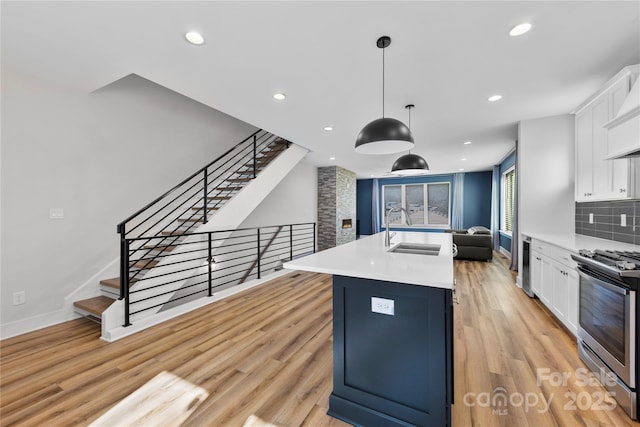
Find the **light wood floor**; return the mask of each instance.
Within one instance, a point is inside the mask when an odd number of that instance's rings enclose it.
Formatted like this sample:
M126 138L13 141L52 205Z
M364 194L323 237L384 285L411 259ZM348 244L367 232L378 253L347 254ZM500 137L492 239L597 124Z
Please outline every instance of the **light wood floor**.
M185 426L240 426L252 414L280 426L341 426L346 425L326 415L329 394L332 388L331 276L306 273L293 273L262 286L216 303L112 344L99 341L99 326L86 320L76 320L0 342L0 425L38 426L87 425L160 373L166 371L205 390L209 395L186 420ZM498 254L492 263L456 261L457 295L459 302L455 307L455 403L453 407L453 426L621 426L634 425L619 407L611 411L586 408L587 399L604 392L599 386L582 386L576 382L575 369L585 366L578 359L574 339L553 320L552 316L513 285L514 275L505 268L505 259ZM554 386L550 380L537 381L537 368L547 368L549 373L570 373L566 384ZM488 400L501 392L512 400L505 406L491 406ZM564 407L572 402L570 393L582 396L574 411ZM537 406L525 408L518 396L533 404L534 393L539 399ZM552 403L544 412L543 399Z

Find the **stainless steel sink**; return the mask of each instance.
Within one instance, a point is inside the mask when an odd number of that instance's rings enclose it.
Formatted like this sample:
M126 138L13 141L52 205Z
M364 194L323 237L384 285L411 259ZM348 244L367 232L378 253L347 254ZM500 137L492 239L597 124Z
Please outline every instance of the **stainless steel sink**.
M436 244L406 243L402 242L390 248L388 252L411 254L428 255L435 256L439 255L440 250L441 246Z

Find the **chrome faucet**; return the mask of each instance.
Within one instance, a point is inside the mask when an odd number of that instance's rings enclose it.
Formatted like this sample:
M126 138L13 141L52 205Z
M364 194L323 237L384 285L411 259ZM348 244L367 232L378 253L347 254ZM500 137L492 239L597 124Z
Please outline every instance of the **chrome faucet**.
M399 207L392 207L386 212L385 219L385 224L386 229L385 236L385 246L388 247L390 246L389 222L389 214L392 212L397 212L404 211L407 225L411 226L412 222L409 215L407 210L405 208Z

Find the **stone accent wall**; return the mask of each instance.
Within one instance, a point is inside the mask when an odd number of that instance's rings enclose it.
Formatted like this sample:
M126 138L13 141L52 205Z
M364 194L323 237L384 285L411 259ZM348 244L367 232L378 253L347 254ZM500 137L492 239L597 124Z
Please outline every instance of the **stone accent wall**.
M355 240L356 236L356 174L338 166L318 167L318 250L322 250ZM351 228L342 228L343 220L351 219L352 224Z
M336 220L336 167L318 167L318 189L317 193L318 219L318 250L321 251L336 246L336 230L335 226Z

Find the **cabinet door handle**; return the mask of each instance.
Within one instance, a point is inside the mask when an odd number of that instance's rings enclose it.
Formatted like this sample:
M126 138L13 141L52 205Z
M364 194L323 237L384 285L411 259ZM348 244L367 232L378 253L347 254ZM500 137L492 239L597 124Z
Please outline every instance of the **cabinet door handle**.
M620 188L620 193L626 193L627 190L623 188Z

